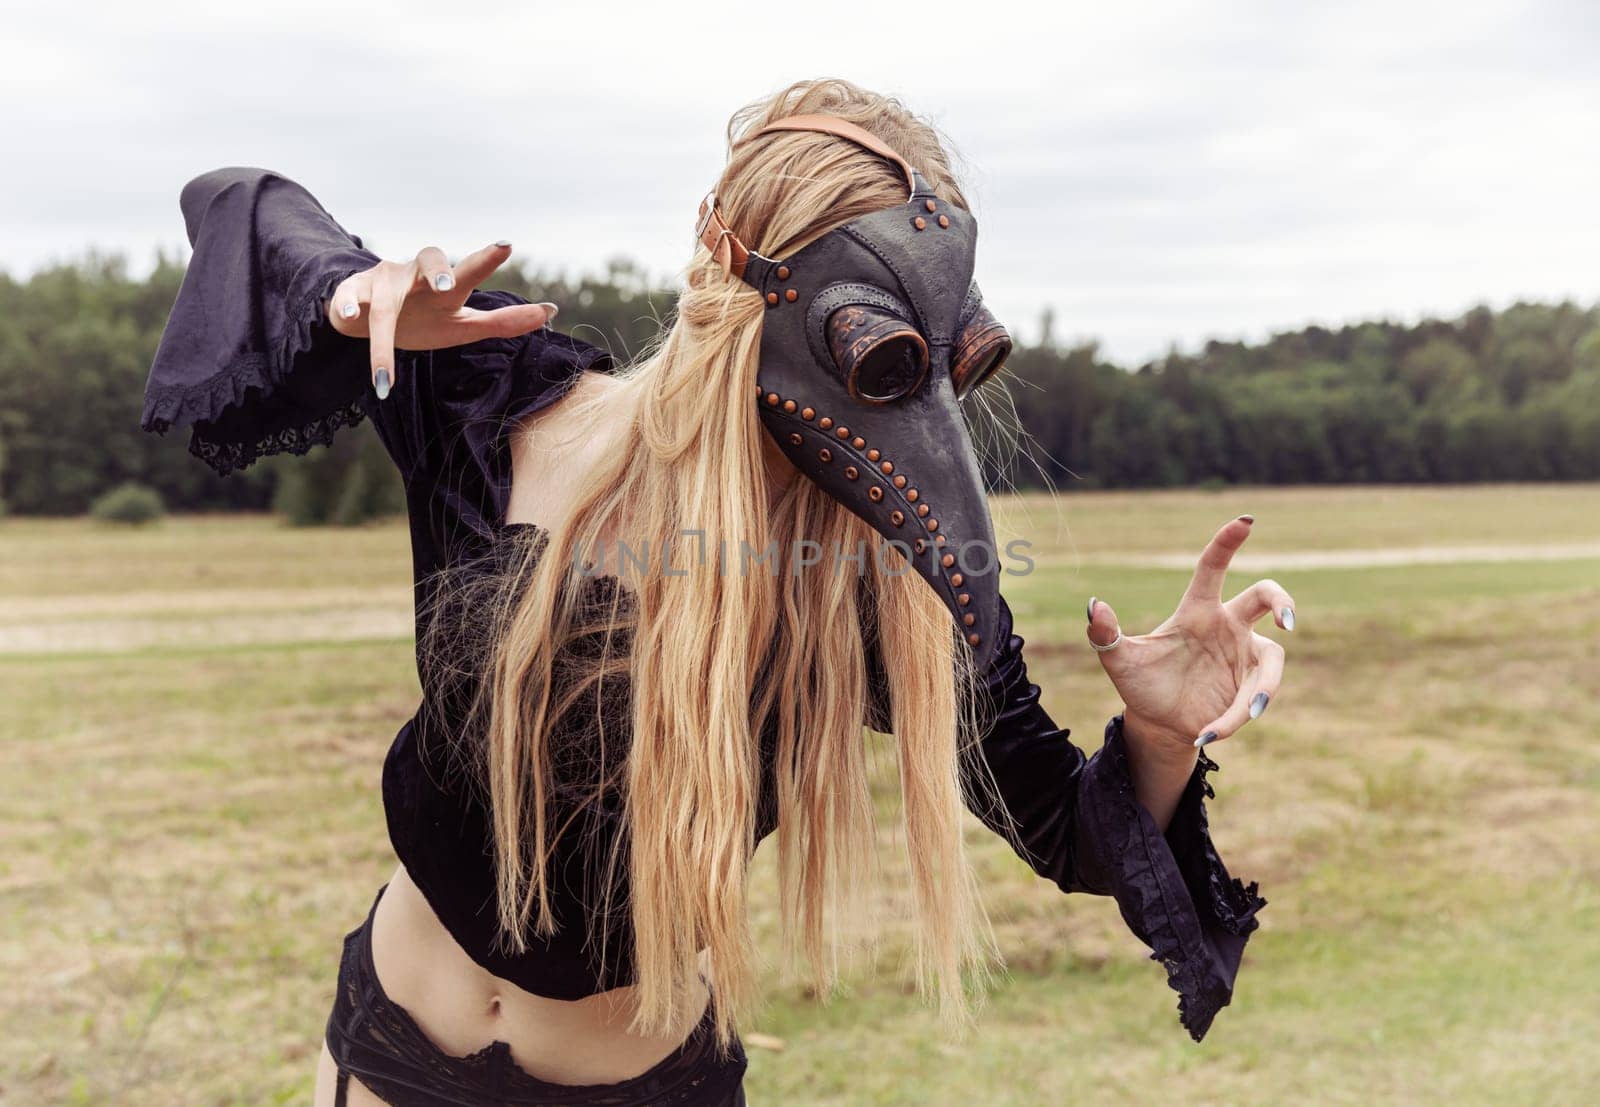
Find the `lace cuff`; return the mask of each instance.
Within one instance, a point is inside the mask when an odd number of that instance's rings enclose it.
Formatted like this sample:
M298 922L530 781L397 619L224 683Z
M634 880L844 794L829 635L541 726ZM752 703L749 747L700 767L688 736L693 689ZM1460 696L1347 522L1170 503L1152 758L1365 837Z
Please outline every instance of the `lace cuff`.
M1247 938L1259 925L1255 915L1266 904L1253 881L1249 886L1230 876L1210 838L1204 799L1215 795L1206 775L1219 767L1203 752L1165 835L1135 796L1120 714L1107 724L1104 747L1087 763L1080 793L1077 880L1083 890L1113 895L1129 928L1152 950L1151 957L1166 968L1169 985L1178 992L1180 1021L1196 1041L1202 1040L1217 1012L1229 1003Z
M360 376L329 369L330 338L344 339L325 322L319 323L323 305L349 273L331 274L287 316L293 322L274 353L245 353L224 365L217 373L199 382L149 383L140 427L162 435L173 427L193 426L188 450L222 476L249 466L261 457L281 453L303 455L314 446L330 444L339 429L359 423L367 415L363 396L369 386L364 347L358 352ZM304 374L324 376L318 387L307 388ZM335 387L342 380L348 387Z
M364 397L370 386L365 342L340 335L326 319L323 306L341 281L379 260L334 221L309 193L293 182L264 170L229 168L199 176L183 189L182 206L194 252L158 349L146 387L141 427L160 434L178 426L194 426L189 450L223 475L274 452L300 453L331 440L337 429L359 422L367 412Z

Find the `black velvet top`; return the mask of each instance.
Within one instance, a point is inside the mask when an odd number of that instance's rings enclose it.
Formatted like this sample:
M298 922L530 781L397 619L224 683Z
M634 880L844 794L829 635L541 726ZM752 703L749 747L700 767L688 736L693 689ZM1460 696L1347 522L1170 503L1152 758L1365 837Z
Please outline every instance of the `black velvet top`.
M190 451L224 474L278 452L302 453L365 417L371 420L405 482L419 616L430 600L434 571L490 563L518 526L504 521L512 482L507 432L518 419L558 401L584 370L610 370L606 353L553 330L428 353L397 351L397 380L388 398L379 402L370 387L367 343L340 335L327 323L324 305L343 278L378 262L298 184L261 169L228 168L203 175L184 187L181 203L194 253L149 376L141 426L155 432L191 425ZM1135 797L1119 715L1108 721L1102 747L1088 758L1043 711L1003 603L1000 651L980 688L993 719L979 746L1019 836L1023 859L1062 889L1113 896L1130 928L1166 968L1183 1024L1198 1041L1229 998L1245 944L1264 900L1228 873L1210 841L1204 804L1214 763L1203 754L1165 834ZM469 955L491 972L535 994L571 1000L631 982L631 939L626 910L598 919L593 908L594 870L617 835L622 806L619 796L570 798L578 824L560 838L551 885L558 932L519 957L498 952L490 826L480 794L444 763L451 709L424 680L424 702L396 736L385 760L382 789L393 849L442 922ZM761 838L776 827L769 774L758 821ZM485 309L517 301L507 293L473 292L468 304ZM992 830L1003 827L1001 811L976 812ZM607 936L604 972L592 937ZM570 735L588 730L562 719Z

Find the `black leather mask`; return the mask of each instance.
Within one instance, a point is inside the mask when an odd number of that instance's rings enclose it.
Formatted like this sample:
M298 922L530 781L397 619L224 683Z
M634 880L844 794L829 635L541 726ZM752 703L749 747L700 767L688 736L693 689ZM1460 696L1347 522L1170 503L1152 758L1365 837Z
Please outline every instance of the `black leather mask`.
M977 227L972 215L937 198L919 173L873 135L833 116L794 116L763 129L821 131L849 139L898 164L907 176L909 200L842 225L784 259L767 258L745 248L716 213L714 196L701 206L700 238L727 268L761 293L768 306L761 340L757 401L765 427L797 468L896 546L950 607L981 668L997 646L1000 566L985 491L958 400L999 367L1012 343L1004 330L984 308L973 278Z

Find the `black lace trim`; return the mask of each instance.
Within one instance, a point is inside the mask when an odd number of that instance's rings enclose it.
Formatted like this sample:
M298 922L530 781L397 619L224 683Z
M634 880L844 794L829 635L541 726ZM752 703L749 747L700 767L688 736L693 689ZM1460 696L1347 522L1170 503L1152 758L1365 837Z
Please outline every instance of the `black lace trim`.
M330 445L339 429L358 424L366 416L361 401L354 401L349 406L301 425L258 438L252 442L214 442L197 435L192 437L188 449L191 454L203 460L221 476L249 466L262 457L283 453L303 455L316 445Z
M322 306L341 282L357 269L340 270L326 276L304 295L288 316L292 328L274 353L253 352L240 355L202 383L149 384L146 391L142 429L163 435L173 428L211 422L227 410L244 404L251 389L265 396L287 379L297 357L311 349L314 329L319 323ZM303 455L316 445L329 445L339 429L358 424L367 414L359 398L341 408L288 428L244 442L217 441L207 438L198 429L191 437L188 450L222 476L247 467L262 457L280 453Z
M1197 798L1196 806L1198 826L1207 867L1211 903L1217 923L1233 935L1245 937L1260 927L1256 915L1269 902L1258 894L1259 884L1255 880L1246 885L1240 879L1229 876L1211 837L1208 813L1204 801ZM1215 798L1215 789L1207 778L1209 773L1220 771L1220 765L1201 751L1190 788L1200 788L1205 799Z
M1216 958L1205 942L1200 903L1183 882L1176 864L1161 864L1141 816L1142 808L1135 793L1122 730L1122 718L1119 714L1108 723L1105 747L1099 756L1111 759L1107 769L1115 783L1124 839L1116 853L1123 887L1139 891L1136 913L1152 958L1166 969L1169 986L1178 993L1179 1021L1196 1042L1201 1041L1219 1010L1231 1000L1231 987L1214 972ZM1199 814L1195 829L1200 836L1208 870L1208 907L1219 927L1242 938L1257 928L1256 912L1266 904L1253 881L1247 888L1239 880L1229 878L1211 839L1203 799L1214 797L1214 789L1205 776L1219 767L1202 753L1189 786L1203 795L1194 797ZM1170 849L1162 839L1159 849Z

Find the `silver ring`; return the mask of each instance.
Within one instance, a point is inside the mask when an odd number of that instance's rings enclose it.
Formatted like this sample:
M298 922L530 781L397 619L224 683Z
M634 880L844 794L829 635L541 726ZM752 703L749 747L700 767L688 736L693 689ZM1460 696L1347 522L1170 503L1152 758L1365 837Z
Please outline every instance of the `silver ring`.
M1124 638L1119 626L1115 639L1111 643L1104 645L1100 645L1096 643L1091 639L1090 644L1095 651L1103 653L1116 648Z

